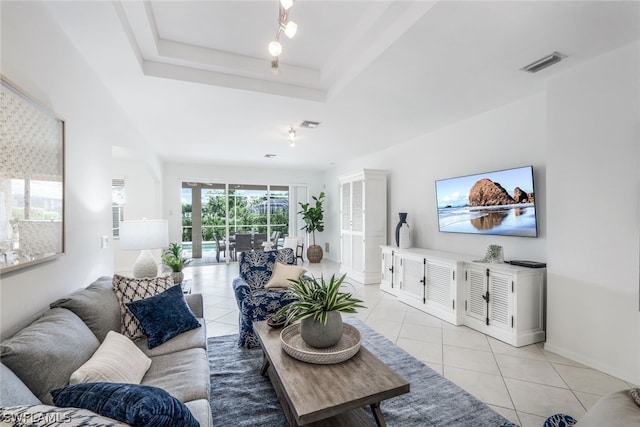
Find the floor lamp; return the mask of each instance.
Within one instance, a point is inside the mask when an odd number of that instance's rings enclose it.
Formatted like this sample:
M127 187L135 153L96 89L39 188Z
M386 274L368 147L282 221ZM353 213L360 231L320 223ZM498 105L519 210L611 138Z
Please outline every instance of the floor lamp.
M133 268L133 274L135 278L152 277L156 277L158 272L158 266L156 260L151 251L153 249L166 248L168 245L168 220L148 220L144 219L135 221L124 221L120 222L120 249L125 250L141 250L140 254Z

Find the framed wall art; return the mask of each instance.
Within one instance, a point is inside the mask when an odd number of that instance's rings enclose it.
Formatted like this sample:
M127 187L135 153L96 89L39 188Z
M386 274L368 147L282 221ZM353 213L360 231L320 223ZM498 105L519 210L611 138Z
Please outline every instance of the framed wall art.
M53 259L64 254L64 121L1 75L0 101L0 274L6 273Z

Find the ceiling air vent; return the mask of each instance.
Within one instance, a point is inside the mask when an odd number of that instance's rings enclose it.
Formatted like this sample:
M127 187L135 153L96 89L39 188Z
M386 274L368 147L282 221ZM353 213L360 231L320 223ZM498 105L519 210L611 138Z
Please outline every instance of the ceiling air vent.
M300 125L301 128L315 128L319 126L320 122L317 122L305 120Z
M520 69L527 72L535 73L550 66L559 62L568 56L557 52L553 52L553 53L538 60Z

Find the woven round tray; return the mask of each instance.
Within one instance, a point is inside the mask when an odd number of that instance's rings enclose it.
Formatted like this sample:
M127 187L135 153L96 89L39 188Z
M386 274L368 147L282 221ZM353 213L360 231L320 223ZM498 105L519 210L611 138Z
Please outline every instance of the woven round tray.
M352 357L359 351L361 344L361 336L359 330L350 324L343 323L344 330L343 335L339 342L333 346L325 348L317 348L307 345L302 339L300 333L300 324L296 323L283 329L280 336L283 350L292 357L305 362L316 364L334 364L342 362Z

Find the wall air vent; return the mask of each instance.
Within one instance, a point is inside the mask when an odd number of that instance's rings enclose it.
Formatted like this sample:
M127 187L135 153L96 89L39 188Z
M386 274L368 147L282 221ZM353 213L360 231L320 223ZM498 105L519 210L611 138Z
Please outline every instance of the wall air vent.
M535 73L550 66L559 62L568 56L557 52L553 52L553 53L540 59L533 62L525 67L521 68L521 70L526 72Z
M320 122L317 122L305 120L300 125L301 128L315 128L319 126Z
M265 154L264 157L267 158L271 159L276 157L276 154L275 154L267 153L269 154Z

